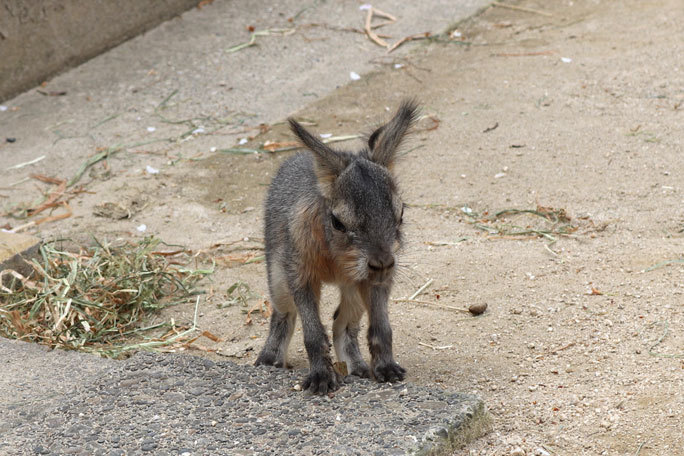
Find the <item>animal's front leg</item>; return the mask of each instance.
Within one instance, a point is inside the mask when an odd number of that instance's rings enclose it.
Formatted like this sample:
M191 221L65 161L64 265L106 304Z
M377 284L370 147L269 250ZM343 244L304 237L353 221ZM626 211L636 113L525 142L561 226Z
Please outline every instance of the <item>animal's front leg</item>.
M363 300L356 286L345 285L340 287L341 297L341 301L339 306L334 315L333 330L333 342L338 361L346 363L349 374L367 378L370 377L370 370L368 364L364 361L359 348L358 341L358 334L360 330L360 322L365 310Z
M392 346L392 331L389 320L388 307L389 287L385 286L374 286L370 288L368 295L369 319L368 342L371 355L371 368L373 375L378 382L393 382L403 380L406 372L407 371L394 360Z
M339 388L341 381L341 377L334 369L330 354L330 344L320 319L318 308L318 297L310 287L295 291L294 298L302 323L305 347L309 358L310 370L302 385L304 390L309 390L313 393L324 395Z

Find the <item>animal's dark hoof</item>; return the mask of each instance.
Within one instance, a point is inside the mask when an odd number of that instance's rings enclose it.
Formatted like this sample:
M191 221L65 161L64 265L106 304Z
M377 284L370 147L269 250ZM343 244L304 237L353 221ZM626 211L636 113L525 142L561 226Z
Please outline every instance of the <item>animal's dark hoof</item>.
M319 371L311 371L302 384L302 389L310 391L313 394L323 395L340 389L341 379L340 375L331 368Z
M406 369L405 369L395 362L393 361L388 363L380 364L374 366L373 371L374 378L379 382L394 382L401 381L405 378Z

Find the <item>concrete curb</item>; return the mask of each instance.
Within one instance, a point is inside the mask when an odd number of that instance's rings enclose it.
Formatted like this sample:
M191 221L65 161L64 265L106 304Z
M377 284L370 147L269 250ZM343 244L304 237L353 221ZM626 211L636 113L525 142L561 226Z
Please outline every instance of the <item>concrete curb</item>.
M0 101L7 99L42 82L60 72L77 65L127 40L144 32L198 4L198 0L121 0L116 2L84 0L0 0L0 89Z

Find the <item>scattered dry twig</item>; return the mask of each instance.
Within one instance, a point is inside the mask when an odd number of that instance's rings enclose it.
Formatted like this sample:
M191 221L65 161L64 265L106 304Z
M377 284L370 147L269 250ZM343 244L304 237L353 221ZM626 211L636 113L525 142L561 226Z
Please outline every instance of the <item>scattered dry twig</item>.
M299 143L291 143L295 145L288 145L289 143L284 142L282 143L265 143L259 148L242 148L238 147L234 148L222 149L217 150L217 152L242 155L262 153L277 153L295 150L303 148ZM362 137L362 135L356 134L352 135L335 136L328 138L322 139L322 142L326 144L351 140ZM282 146L274 149L275 145Z
M548 17L552 17L552 14L542 11L529 8L502 3L497 1L493 1L492 4L493 6L506 8L518 11L526 12L540 15Z
M424 346L430 348L434 350L443 350L451 348L453 348L453 345L441 346L435 346L422 342L418 342L418 345Z
M372 7L371 6L368 10L364 26L364 30L369 39L380 46L386 48L389 46L387 42L383 40L376 34L372 31L371 23L374 15L382 15L380 11Z
M469 309L465 309L447 305L435 303L435 302L423 300L413 299L403 299L393 299L394 302L405 302L419 304L430 307L446 310L450 310L459 312L470 313Z
M498 128L499 124L497 121L493 126L489 127L487 127L484 131L483 129L483 133L487 133L492 131Z
M649 272L671 264L682 263L684 263L684 259L671 259L673 260L668 260L658 263L643 270L642 269L642 273Z
M652 356L664 358L684 358L684 353L676 354L668 354L655 352L654 349L659 345L660 345L665 338L669 333L669 324L668 320L663 322L664 329L663 334L658 338L656 342L652 344L649 348L649 354Z
M228 48L226 52L233 53L241 50L248 47L256 45L256 38L260 36L270 36L274 35L281 36L286 36L295 33L296 28L285 28L283 29L275 28L273 29L269 29L257 31L252 32L248 41Z
M405 43L410 41L428 39L432 37L432 34L429 32L424 32L422 33L416 34L408 36L402 38L392 45L388 47L387 53L391 53L400 46Z
M40 156L35 159L12 166L6 168L7 171L12 170L23 168L23 167L37 163L41 161L47 157L43 155L41 156Z
M433 283L433 279L431 277L429 280L414 293L407 299L411 300L415 299L418 296L427 288Z
M460 210L470 219L469 223L475 227L488 233L490 238L499 239L530 239L536 237L542 237L549 241L545 248L556 257L558 253L551 249L557 240L557 236L573 237L573 233L579 229L578 225L572 223L571 219L564 209L557 209L538 205L536 209L504 209L488 217L486 212L483 217L474 212L469 207L464 207ZM546 226L528 225L524 227L503 223L497 223L507 216L512 215L525 215L528 214L533 215L546 222Z
M512 53L496 53L492 56L501 57L512 57L535 56L544 56L551 55L555 54L555 51L549 50L545 51L530 52Z
M265 301L260 301L251 308L247 313L246 319L244 325L251 325L253 322L251 316L253 312L258 310L264 319L268 319L272 313L272 308L268 300L263 300Z

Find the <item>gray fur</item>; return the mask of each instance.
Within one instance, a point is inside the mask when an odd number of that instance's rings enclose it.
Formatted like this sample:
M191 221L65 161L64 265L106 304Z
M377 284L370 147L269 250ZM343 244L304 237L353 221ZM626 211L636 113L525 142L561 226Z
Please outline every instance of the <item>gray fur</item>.
M268 339L256 361L257 365L287 366L287 350L298 313L301 318L305 345L311 369L302 386L313 393L324 394L340 387L341 377L333 368L330 352L331 345L319 315L320 288L323 282L336 283L341 289L341 302L334 316L333 338L337 359L346 363L350 374L366 377L371 375L378 381L398 381L404 378L405 370L393 360L392 335L387 306L394 273L395 255L400 247L403 206L391 171L399 146L416 118L417 107L414 101L405 101L389 123L376 130L369 138L367 147L356 153L331 149L291 118L291 129L311 152L296 155L285 161L271 183L265 206L265 233L268 282L273 305L273 312ZM371 356L371 367L363 360L358 344L359 324L364 312L369 314L368 340Z

